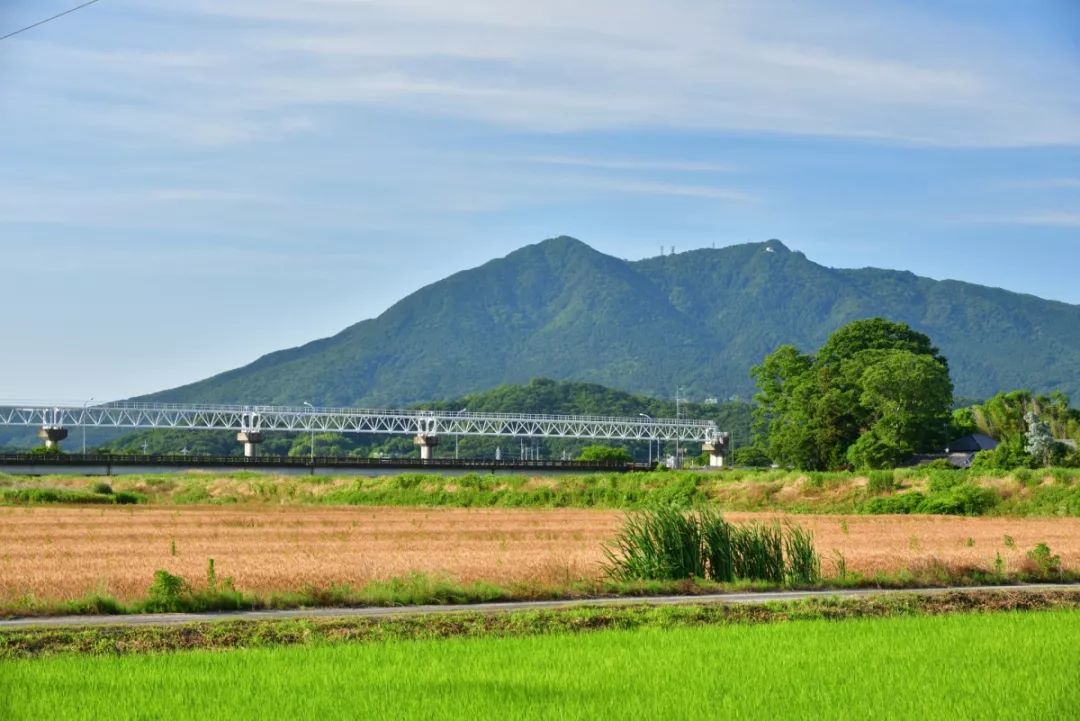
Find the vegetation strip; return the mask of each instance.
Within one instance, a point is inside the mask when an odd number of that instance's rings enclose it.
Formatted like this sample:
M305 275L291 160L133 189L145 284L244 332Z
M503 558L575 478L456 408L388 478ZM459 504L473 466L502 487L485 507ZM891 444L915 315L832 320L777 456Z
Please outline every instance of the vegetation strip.
M630 510L673 504L688 506L710 504L729 512L771 510L798 513L981 515L996 516L1080 516L1080 469L1064 468L997 470L957 470L947 466L862 472L808 472L784 470L667 471L539 476L473 473L456 476L431 473L404 473L392 476L328 476L298 477L248 471L229 473L192 472L165 474L141 474L108 479L67 476L25 477L0 475L0 505L84 504L219 505L256 504L286 505L541 508L596 508Z
M833 620L979 612L1080 609L1080 590L1008 591L924 593L903 593L846 598L831 597L757 604L723 604L595 606L502 613L473 612L365 617L205 622L168 626L150 625L95 627L35 627L0 630L0 659L24 658L68 653L108 655L205 649L215 650L286 645L314 645L351 642L363 643L458 637L515 636L580 632L609 629L672 628L821 619Z

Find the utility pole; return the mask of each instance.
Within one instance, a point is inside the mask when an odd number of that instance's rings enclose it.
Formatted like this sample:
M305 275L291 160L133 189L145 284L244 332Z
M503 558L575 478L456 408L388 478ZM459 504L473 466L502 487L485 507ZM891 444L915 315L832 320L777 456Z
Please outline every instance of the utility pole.
M83 403L83 411L81 419L82 443L82 455L86 456L86 418L87 406L95 400L92 396Z
M304 400L303 405L304 405L311 409L311 418L309 424L311 432L310 441L310 455L312 467L314 467L315 461L315 443L314 410L314 406L310 403Z
M682 387L677 385L676 396L676 421L678 422L681 418L681 395ZM676 432L676 442L675 465L676 469L681 467L679 438Z
M459 445L460 433L455 434L455 461L459 459ZM465 413L468 409L465 407L458 411L458 415Z
M652 452L653 444L652 439L650 436L648 439L648 454L649 460L648 460L650 468L652 467ZM649 420L650 424L652 422L653 418L647 414L639 412L639 416L643 417ZM659 449L658 451L658 457L659 455Z

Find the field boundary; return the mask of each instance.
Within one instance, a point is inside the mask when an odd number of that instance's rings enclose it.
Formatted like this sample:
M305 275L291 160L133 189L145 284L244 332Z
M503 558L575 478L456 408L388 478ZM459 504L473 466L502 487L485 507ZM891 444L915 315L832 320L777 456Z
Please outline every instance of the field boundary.
M498 614L533 611L636 606L722 605L727 604L756 605L825 599L845 599L903 595L936 596L951 594L1006 593L1034 593L1079 590L1080 584L1018 584L998 586L932 587L900 589L865 588L855 589L804 590L689 595L637 596L485 603L380 607L323 608L125 615L77 615L42 617L22 617L0 620L0 633L6 630L39 628L134 626L164 626L235 621L276 621L306 619L359 618L382 618L470 613Z

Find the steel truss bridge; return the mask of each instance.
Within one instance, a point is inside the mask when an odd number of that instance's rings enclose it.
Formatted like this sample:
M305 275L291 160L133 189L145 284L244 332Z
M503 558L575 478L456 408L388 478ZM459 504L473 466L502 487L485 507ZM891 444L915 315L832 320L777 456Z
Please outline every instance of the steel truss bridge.
M196 405L119 402L87 406L73 405L0 405L0 426L39 427L43 438L72 427L133 429L225 430L247 435L254 439L264 432L324 432L370 434L407 434L436 442L439 435L483 436L696 442L720 447L726 445L728 434L721 432L713 421L638 417L618 417L408 410L368 410L364 409L241 405Z

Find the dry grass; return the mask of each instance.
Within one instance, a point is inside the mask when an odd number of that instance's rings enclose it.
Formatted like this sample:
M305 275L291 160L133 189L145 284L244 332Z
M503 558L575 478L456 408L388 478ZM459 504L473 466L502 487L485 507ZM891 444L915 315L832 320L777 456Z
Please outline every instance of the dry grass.
M239 589L261 593L345 583L358 587L369 581L418 572L449 576L457 580L557 584L599 576L603 545L620 527L623 513L568 509L544 510L268 507L69 507L0 507L0 599L31 594L38 598L69 599L97 589L125 600L143 596L155 569L164 568L195 581L204 577L208 558L214 558L219 578L232 575ZM779 516L775 514L728 513L732 522L778 518L798 522L813 531L829 574L834 549L844 554L849 572L892 572L926 563L992 568L995 554L1000 552L1008 570L1018 569L1025 551L1041 541L1048 544L1069 569L1080 568L1080 519L1033 519L902 516ZM1005 536L1014 538L1013 548L1006 545Z

